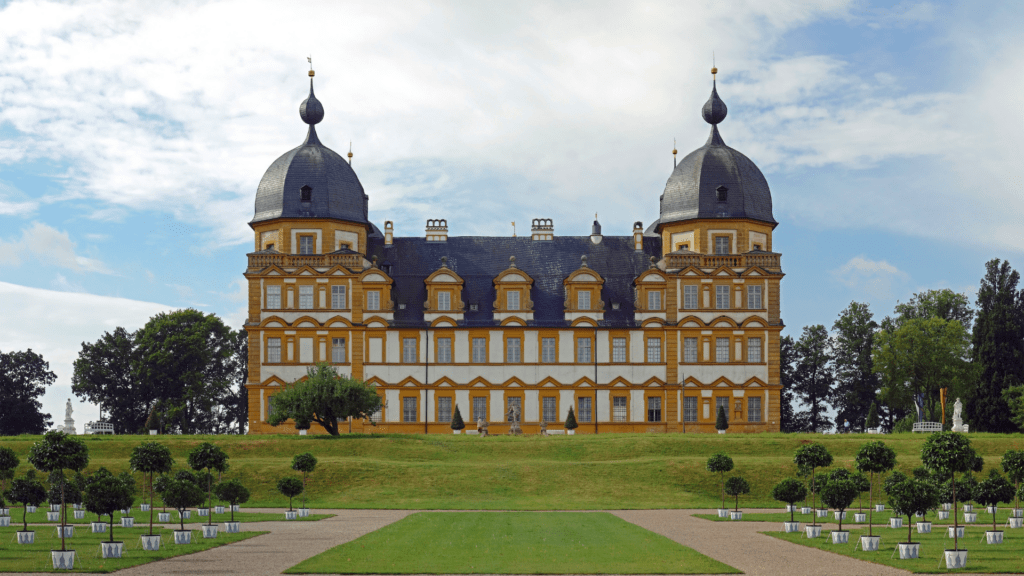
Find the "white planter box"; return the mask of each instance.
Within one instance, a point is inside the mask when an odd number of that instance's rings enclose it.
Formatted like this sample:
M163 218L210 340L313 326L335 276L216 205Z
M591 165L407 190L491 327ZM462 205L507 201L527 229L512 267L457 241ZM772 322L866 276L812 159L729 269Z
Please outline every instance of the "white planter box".
M124 542L100 542L101 558L121 558L124 545Z
M130 515L131 513L131 509L130 507L119 511L123 515Z
M880 542L880 536L860 536L860 544L863 551L873 551L877 552L879 550Z
M191 515L191 511L190 510L186 510L184 511L179 513L180 518L185 520L190 519Z
M902 518L898 517L890 517L890 527L895 529L902 528Z
M847 516L847 512L846 511L840 512L835 510L834 515L834 516L836 520L841 520L839 519L845 520Z
M82 510L83 508L82 504L78 503L74 504L72 506L74 510Z
M157 513L158 519L159 522L164 523L170 522L170 513L168 512L159 512L161 513Z
M37 507L35 506L27 506L26 509L27 513L34 513L37 511Z
M567 435L573 435L575 434L575 430L567 430Z
M1016 517L1010 517L1008 520L1008 524L1011 529L1024 527L1024 518Z
M1003 531L986 531L986 538L987 544L1003 544Z
M966 512L972 512L973 510L973 505L968 504L964 504L963 507L963 511Z
M727 518L729 514L729 510L724 508L722 509L718 509L717 511L719 519L720 518Z
M240 522L237 521L233 522L229 521L224 523L225 533L240 533Z
M820 537L821 531L821 525L808 525L804 527L805 529L805 533L807 538L816 538Z
M35 531L17 531L17 544L33 544L35 540Z
M134 527L134 518L130 516L125 516L121 518L121 523L122 527L129 528Z
M916 528L917 532L921 534L927 534L931 533L932 526L932 522L916 522Z
M50 511L46 513L47 515L47 521L52 522L56 522L60 520L60 512Z
M140 536L141 546L144 551L159 551L161 542L161 534L155 534L153 535L144 535Z
M950 511L941 510L937 512L938 518L938 519L943 520L948 520L950 515Z
M463 432L461 430L457 430L453 429L452 431L454 435L459 435Z
M158 431L156 430L149 430L149 435L157 435L158 433Z
M63 538L73 538L74 534L74 525L65 525L62 527L57 525L56 530L57 538L61 538L61 532L63 532Z
M996 514L998 510L997 506L988 506L986 509L986 513L991 514Z
M9 516L10 514L10 508L0 507L0 516Z
M941 508L941 510L945 511L949 511L952 507L952 503L942 503Z
M231 508L233 512L239 512L240 510L240 505L234 504Z
M91 533L102 533L106 532L107 528L107 522L91 522Z
M718 434L725 434L726 432L726 430L717 430Z
M11 517L9 516L0 516L0 527L9 527L10 525Z
M205 517L209 515L209 509L207 508L201 508L197 509L197 515L201 517Z
M899 557L901 560L910 559L919 559L920 543L898 543Z
M175 544L191 544L191 536L192 534L190 530L174 530L174 540Z
M854 516L854 521L857 523L862 523L866 522L867 518L867 514L863 513L855 513Z
M956 569L965 568L968 555L968 550L945 550L944 553L947 569Z
M310 514L310 509L306 508L299 508L301 509L297 509L298 515L298 517L308 517Z
M203 538L209 539L216 538L218 533L218 525L214 524L203 524L202 529Z
M977 513L965 513L964 516L964 522L967 523L972 523L976 522L977 518Z
M1016 508L1017 509L1012 509L1011 516L1012 517L1024 517L1024 509Z
M796 521L791 522L787 520L784 524L784 532L789 533L795 533L800 531L800 522Z
M818 518L827 518L828 516L828 512L830 512L826 509L819 509L815 511Z
M50 504L49 507L50 512L59 512L60 510L60 505L58 504Z
M225 507L223 506L215 506L214 510L216 514L224 514L225 512Z
M306 436L308 431L306 430L299 430L299 435L302 436Z
M74 509L73 514L74 519L79 520L84 519L85 514L85 510L75 510Z
M61 551L59 550L51 550L51 557L54 570L73 570L74 566L75 554L74 550Z
M963 538L965 533L965 526L956 526L956 538ZM947 534L948 538L954 538L954 526L947 526Z
M885 505L883 504L876 504L875 507L875 511L877 512L881 512L885 510Z
M148 504L141 504L140 506L140 510L144 512L150 511L150 505Z
M295 520L297 517L297 512L295 511L287 511L286 510L285 515L286 520Z
M812 511L813 510L809 507L801 507L800 512L802 514L810 514Z
M743 511L730 511L729 516L730 520L742 520Z
M794 512L796 511L796 509L795 505L788 505L784 508L787 513Z
M833 544L847 544L849 541L849 531L840 531L836 530L831 532L831 538Z

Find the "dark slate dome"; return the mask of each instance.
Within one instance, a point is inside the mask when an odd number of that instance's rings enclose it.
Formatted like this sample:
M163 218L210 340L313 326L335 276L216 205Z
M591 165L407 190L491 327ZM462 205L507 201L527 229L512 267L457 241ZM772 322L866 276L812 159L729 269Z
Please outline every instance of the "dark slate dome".
M740 152L725 145L716 126L727 116L727 108L718 95L714 83L712 94L702 110L702 116L713 128L705 145L687 155L679 162L669 179L661 199L659 226L673 222L694 219L729 218L747 218L774 224L771 195L766 179L754 163Z
M314 126L323 119L324 111L322 104L315 97L311 78L309 97L300 105L300 118L309 125L307 137L303 144L286 153L273 162L260 181L255 202L255 215L251 223L280 218L330 218L368 224L368 199L358 178L347 161L341 155L322 145L317 136Z

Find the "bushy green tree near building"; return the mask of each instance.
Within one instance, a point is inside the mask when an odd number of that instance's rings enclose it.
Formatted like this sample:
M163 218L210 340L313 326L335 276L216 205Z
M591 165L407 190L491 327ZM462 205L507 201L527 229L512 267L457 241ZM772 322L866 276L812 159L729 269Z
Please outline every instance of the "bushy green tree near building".
M315 471L318 461L316 457L311 452L305 452L294 457L291 466L293 470L302 472L303 494L303 508L307 507L305 504L306 500L305 497L308 475Z
M239 481L235 479L229 479L216 485L214 489L215 494L219 500L226 502L231 506L230 517L233 523L234 506L239 505L248 501L251 495L249 490Z
M203 503L206 498L206 494L200 486L191 480L195 475L182 476L177 474L162 484L161 498L165 505L170 507L179 513L180 530L184 531L183 520L184 513L188 508L198 506Z
M1002 476L996 470L992 469L989 477L978 484L975 490L975 500L981 505L992 507L992 530L996 532L996 514L995 507L1002 503L1008 503L1014 499L1015 493L1014 487Z
M277 483L277 490L283 495L289 498L289 511L293 511L292 503L292 499L298 496L304 492L302 481L297 478L288 476L280 479Z
M174 463L174 460L168 447L156 442L144 442L134 448L129 460L129 465L131 469L148 475L148 481L150 512L149 535L153 536L153 519L154 511L153 504L154 478L156 474L165 474L170 472Z
M316 422L330 434L335 436L339 434L338 421L345 421L349 418L368 418L382 406L381 398L374 389L360 380L339 375L331 365L319 362L316 366L308 368L306 379L290 385L274 396L274 408L268 420L271 425L278 425L289 419L303 418Z
M816 511L816 495L819 490L814 484L815 480L815 473L816 469L832 466L833 461L833 457L821 443L810 443L802 446L797 449L794 456L794 463L800 469L809 470L811 477L812 509Z
M829 508L836 509L839 513L839 530L842 531L842 518L845 511L853 502L859 493L859 489L858 482L853 479L850 474L840 475L832 473L827 479L821 491L822 502ZM832 472L838 472L838 470Z
M23 510L23 531L28 531L27 522L27 506L39 506L46 501L46 488L39 481L32 477L26 475L26 477L14 479L10 488L6 493L6 497L13 502L22 504Z
M795 521L794 518L794 507L796 502L801 501L807 496L807 489L803 482L793 478L786 478L781 481L772 488L771 494L774 500L787 503L790 506L791 522Z
M59 472L63 475L64 470L80 471L86 467L89 461L88 450L84 442L77 438L60 431L52 431L45 434L42 439L31 446L29 450L28 461L38 470L49 473ZM64 493L62 489L61 494L61 526L66 525L66 515ZM66 551L64 530L61 530L61 550Z
M740 495L744 495L750 493L750 484L742 477L735 476L727 479L724 485L724 490L726 494L735 497L735 511L738 511L738 499Z
M966 435L950 431L933 433L926 440L921 452L922 463L936 474L936 477L942 477L954 480L956 474L967 472L974 466L976 455ZM954 519L954 549L958 549L957 522L957 496L955 482L953 488L953 506L952 515Z
M894 513L907 516L908 539L906 543L911 543L912 535L911 529L914 514L919 514L923 516L928 510L936 507L939 503L939 492L936 486L931 482L909 478L904 475L902 480L888 487L889 500Z
M458 404L456 404L450 427L453 430L462 430L466 428L465 423L461 414Z
M729 429L729 423L726 411L723 406L718 406L716 417L716 421L715 426L716 430L723 431Z
M110 517L109 528L109 541L114 543L114 512L128 508L134 503L134 485L127 482L123 477L115 476L103 476L88 485L85 492L85 509L100 516L106 515Z
M573 407L570 406L565 422L564 427L567 430L574 430L579 427L575 416Z
M206 487L208 496L208 507L211 511L208 517L208 523L212 524L213 471L218 471L222 472L228 470L228 455L219 447L209 442L204 442L190 451L187 458L189 467L196 471L205 471L205 480L202 484Z

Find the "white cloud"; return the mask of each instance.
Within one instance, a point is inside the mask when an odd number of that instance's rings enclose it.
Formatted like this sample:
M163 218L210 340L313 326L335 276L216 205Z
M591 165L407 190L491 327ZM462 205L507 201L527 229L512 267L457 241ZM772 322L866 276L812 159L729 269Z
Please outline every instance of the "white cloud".
M28 258L80 272L94 272L112 274L111 270L100 260L83 256L76 253L76 247L66 232L62 232L40 222L36 222L22 231L21 239L0 242L0 264L16 266Z
M875 261L862 256L857 256L852 258L842 266L830 272L833 278L850 289L854 294L854 299L868 296L876 300L891 300L900 288L909 281L910 276L885 260Z

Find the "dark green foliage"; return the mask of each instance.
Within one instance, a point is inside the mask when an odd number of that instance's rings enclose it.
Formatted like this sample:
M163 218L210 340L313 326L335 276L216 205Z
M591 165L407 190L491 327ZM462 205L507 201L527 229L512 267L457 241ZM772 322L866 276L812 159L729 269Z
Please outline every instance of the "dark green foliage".
M738 496L750 493L750 485L744 478L735 476L727 479L724 486L725 493L736 498L735 503L735 510L738 511Z
M971 471L976 473L980 473L984 468L984 460L981 456L976 454L973 462L971 467Z
M152 387L135 375L138 367L135 342L137 335L118 326L112 333L106 332L94 343L83 343L78 357L75 361L72 379L72 390L76 396L101 406L106 415L106 420L114 425L115 434L134 434L147 425L147 412L151 420L155 415L149 410L153 395Z
M227 433L245 434L248 421L248 392L246 385L248 378L248 334L246 330L241 329L231 334L232 353L227 363L228 374L229 378L234 384L233 390L229 388L221 402L225 409L224 430Z
M1008 450L1003 456L1001 463L1002 471L1007 474L1008 480L1014 484L1018 490L1024 480L1024 450ZM1019 499L1015 499L1015 507L1019 508Z
M215 494L219 500L224 501L231 505L231 521L233 521L234 510L233 506L247 502L251 495L249 490L239 480L231 479L216 485L214 489Z
M935 472L937 478L942 477L953 478L955 474L967 472L976 464L976 454L966 435L950 431L933 433L927 438L922 448L922 461L924 465ZM956 504L958 499L957 486L953 483L953 509L954 527L958 526ZM954 548L958 548L958 537L954 532Z
M982 505L995 507L1002 503L1008 503L1014 499L1015 493L1014 487L1002 476L997 471L992 470L989 478L980 482L975 489L974 499ZM993 525L993 531L996 530L995 512L992 513Z
M565 422L564 427L567 430L573 430L579 427L575 416L573 407L570 406Z
M42 405L39 399L56 379L56 375L49 369L49 365L42 356L29 349L23 352L0 352L0 431L0 436L10 436L22 434L41 434L52 425L50 414L41 412Z
M909 479L907 475L899 471L894 471L883 480L883 489L888 496L896 485Z
M184 530L182 514L184 511L191 507L197 506L203 503L206 495L200 486L186 478L182 479L173 478L169 480L162 486L163 490L161 494L164 503L179 512L179 519L181 530Z
M277 484L277 490L283 495L289 497L289 511L292 511L292 499L297 496L303 493L304 489L302 481L294 477L284 477L279 480Z
M295 429L300 430L310 430L312 422L311 421L310 415L303 413L299 414L296 414L294 419L294 425Z
M1003 392L1024 385L1024 291L1018 290L1019 275L1007 262L994 259L986 263L986 271L977 293L977 317L973 334L973 359L979 371L977 382L972 394L967 399L965 412L972 418L972 431L1011 432L1019 429L1012 419L1012 413Z
M869 408L866 418L865 427L873 429L879 427L880 423L879 421L878 410L876 402L872 401Z
M291 466L293 470L300 471L304 474L302 479L304 491L307 484L307 475L314 471L318 462L315 456L309 452L299 454L294 457ZM303 498L303 508L305 508L305 495Z
M725 496L724 483L724 473L733 470L734 464L732 458L723 453L716 453L709 458L706 464L707 470L710 472L719 474L722 485L722 508L725 508L724 501Z
M154 430L161 431L161 415L159 412L158 405L154 404L149 413L149 415L144 426L144 430Z
M303 419L317 422L331 435L339 435L338 422L350 418L367 418L382 407L382 400L375 390L360 380L338 375L333 366L325 363L319 363L314 367L308 368L306 379L289 386L274 396L274 409L268 420L271 425L278 425L289 419Z
M908 539L907 543L911 543L912 531L911 533L912 518L914 514L925 514L928 510L936 507L939 503L939 492L933 483L909 478L904 475L904 479L893 484L887 488L890 503L895 513L907 516Z
M912 471L912 477L918 480L931 481L933 476L931 471L927 468L923 466L916 467Z
M15 469L20 465L20 460L12 448L4 446L0 446L0 494L6 489L8 481L14 478Z
M828 507L840 511L839 530L842 530L842 513L849 507L860 492L858 483L848 475L837 475L833 473L828 479L825 485L821 490L822 501Z
M171 471L174 461L168 446L155 442L144 442L133 449L129 462L131 469L147 475L149 479L150 505L150 535L152 535L153 515L153 486L155 474L165 474Z
M26 478L18 478L13 481L11 487L6 493L7 498L13 502L23 504L23 530L27 532L27 506L40 506L46 499L46 490L42 483L26 475Z
M114 512L130 507L134 501L134 485L129 483L121 476L104 476L95 480L88 485L85 492L85 509L100 516L105 515L110 516L110 542L113 542Z
M185 481L200 485L202 484L198 476L194 473L190 471L186 470L179 470L173 474L172 479L180 481Z
M773 499L793 506L795 502L803 500L807 494L807 489L803 482L793 478L786 478L781 481L772 488L771 495ZM794 521L794 512L791 508L791 521Z
M794 346L795 369L793 375L793 393L809 409L796 415L796 418L805 421L807 425L800 431L815 432L825 432L831 429L832 425L827 418L828 403L833 394L835 379L828 332L823 325L805 326L801 336Z
M816 443L809 443L798 448L795 453L794 458L794 462L797 466L799 470L809 470L811 477L810 487L812 494L812 507L816 508L816 495L818 491L814 482L816 468L832 466L833 457L822 444Z
M780 402L780 431L785 432L797 432L806 428L805 423L796 419L793 404L794 399L793 390L793 379L795 355L794 348L795 344L791 336L786 335L780 339L780 383L782 387Z
M461 430L465 429L465 423L461 414L458 404L456 404L450 427L453 430Z
M977 490L979 483L972 473L967 473L962 476L957 481L955 486L961 501L970 502L974 502L977 495Z
M898 420L892 429L892 433L909 433L913 431L913 426L917 419L915 415L909 415Z
M726 430L729 428L729 424L725 409L723 406L719 406L717 411L716 420L715 426L716 430Z
M848 419L853 430L863 430L867 415L866 411L876 396L876 391L879 387L879 380L873 369L872 352L875 332L878 327L867 303L851 302L833 325L834 336L831 342L831 353L834 363L836 385L832 395L832 403L837 412L835 421L838 426Z
M212 471L218 471L222 472L228 470L228 456L223 450L209 442L204 442L188 453L188 465L195 471L206 470L206 476L203 480L203 484L207 488L208 498L208 508L212 508L212 492L213 482ZM208 522L212 524L212 513L208 517Z
M869 477L860 472L851 474L850 478L855 484L858 490L858 506L861 512L863 511L862 500L863 493L871 491L871 484Z
M48 502L52 504L58 504L62 502L62 493L64 504L82 504L83 495L78 486L73 480L68 478L61 470L56 470L49 473L48 478L49 490L47 496Z
M29 450L28 461L36 468L44 472L50 472L68 470L80 471L86 467L89 459L88 450L83 441L60 431L52 431L45 434L43 439L33 445ZM63 515L67 513L64 509L65 500L61 494L62 525L64 524ZM61 530L62 551L66 549L64 534Z

